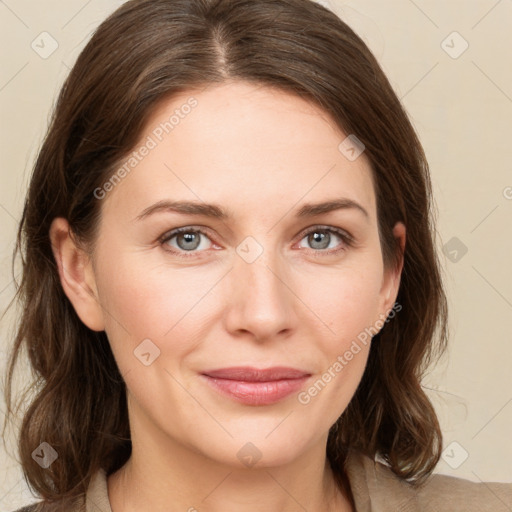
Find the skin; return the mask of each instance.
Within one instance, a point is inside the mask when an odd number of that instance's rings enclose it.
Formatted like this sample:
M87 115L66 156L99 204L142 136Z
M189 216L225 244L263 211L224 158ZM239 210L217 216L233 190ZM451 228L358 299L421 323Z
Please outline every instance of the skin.
M205 370L246 365L257 367L290 366L312 374L300 391L307 390L350 346L360 332L388 314L396 299L402 266L385 271L377 229L376 202L370 166L364 154L352 162L337 149L345 137L328 113L294 95L242 82L229 82L202 90L190 90L159 105L140 137L139 147L159 124L193 96L199 103L103 200L100 227L92 255L73 243L66 219L54 219L50 233L63 288L83 322L93 330L105 330L128 390L128 402L133 451L128 463L108 478L108 493L114 512L188 510L216 512L237 509L245 511L352 510L346 496L336 487L324 453L329 429L346 408L361 379L368 356L369 343L307 404L300 403L296 392L275 404L263 406L241 404L215 391L199 374ZM216 203L233 215L224 220L163 210L136 221L143 210L164 199ZM342 198L353 199L367 210L368 218L355 208L342 209L300 219L294 214L304 204ZM158 238L178 227L201 228L200 245L187 252L186 240L179 236L161 244ZM352 247L332 232L327 249L306 232L316 227L340 228L356 239ZM149 338L161 353L148 367L133 355L135 348ZM250 235L264 251L254 262L248 263L236 250ZM243 464L236 454L250 441L262 457L251 468ZM405 227L398 222L393 233L405 246ZM332 248L342 251L329 255L324 252ZM188 254L188 258L179 257L171 250Z

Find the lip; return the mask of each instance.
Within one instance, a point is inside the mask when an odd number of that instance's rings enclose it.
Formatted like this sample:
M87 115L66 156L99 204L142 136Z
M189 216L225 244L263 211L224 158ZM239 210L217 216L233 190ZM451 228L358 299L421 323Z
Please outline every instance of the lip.
M269 405L279 401L299 390L311 374L301 370L287 367L274 367L266 369L261 369L250 367L232 367L203 372L201 375L214 389L222 394L247 405Z

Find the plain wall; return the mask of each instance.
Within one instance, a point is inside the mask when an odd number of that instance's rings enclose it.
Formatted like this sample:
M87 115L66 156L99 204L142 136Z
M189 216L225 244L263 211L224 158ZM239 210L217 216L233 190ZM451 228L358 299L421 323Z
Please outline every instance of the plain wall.
M512 371L512 272L510 268L512 249L512 141L512 69L510 63L512 52L512 1L397 0L324 1L364 38L379 60L418 131L430 163L438 216L438 248L443 264L450 309L450 344L448 354L431 372L423 383L439 414L446 449L436 471L476 481L512 481ZM0 145L0 311L4 310L15 292L11 272L11 254L30 171L47 124L48 115L63 80L98 23L123 2L111 0L12 0L0 3L1 52L0 87L1 128ZM9 454L0 445L0 510L11 510L34 501L24 480L10 440ZM15 316L13 311L3 320L0 332L0 363L3 376L6 350L12 339L12 322ZM59 46L50 56L45 55L55 43L43 32L49 33ZM0 415L4 415L4 404L0 400Z

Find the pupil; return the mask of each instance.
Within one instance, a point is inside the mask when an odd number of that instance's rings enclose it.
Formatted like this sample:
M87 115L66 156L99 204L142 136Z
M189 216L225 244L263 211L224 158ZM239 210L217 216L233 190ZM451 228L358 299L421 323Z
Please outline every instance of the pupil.
M325 233L313 232L315 233L312 233L313 237L313 241L316 243L318 242L320 243L320 247L316 247L322 249L327 247L328 246L328 238ZM323 241L324 243L322 243L322 239ZM326 245L325 241L327 241Z
M194 245L194 238L198 235L195 233L184 233L186 234L181 234L181 235L185 241L185 247L181 247L181 248L186 249L193 249L197 247L197 242L195 246ZM192 243L192 246L188 245Z

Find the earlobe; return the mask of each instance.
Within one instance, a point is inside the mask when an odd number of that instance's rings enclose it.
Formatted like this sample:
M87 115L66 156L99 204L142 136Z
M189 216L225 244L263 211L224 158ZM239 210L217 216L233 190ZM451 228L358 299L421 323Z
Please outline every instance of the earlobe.
M102 311L99 301L92 264L87 253L75 244L67 220L63 218L55 218L51 225L49 233L53 253L58 269L61 284L66 295L72 304L78 316L86 326L95 331L101 331L105 329Z

